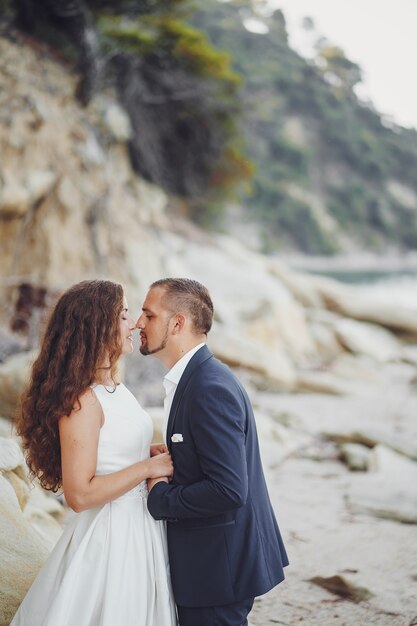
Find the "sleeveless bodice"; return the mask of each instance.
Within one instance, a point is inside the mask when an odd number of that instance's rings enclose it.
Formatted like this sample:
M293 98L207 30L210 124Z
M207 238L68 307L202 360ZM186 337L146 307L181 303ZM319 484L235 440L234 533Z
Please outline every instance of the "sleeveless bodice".
M104 423L100 431L98 450L96 475L112 473L139 461L149 458L151 444L153 433L153 425L150 416L145 412L131 393L122 383L113 390L103 385L96 385L92 387L101 405L104 416ZM145 481L117 500L148 495Z
M101 428L98 447L97 474L107 474L124 468L138 461L143 460L149 457L151 443L153 432L153 426L150 416L143 410L134 397L123 384L119 384L114 391L109 391L102 385L94 385L93 389L101 404L104 416L104 423Z

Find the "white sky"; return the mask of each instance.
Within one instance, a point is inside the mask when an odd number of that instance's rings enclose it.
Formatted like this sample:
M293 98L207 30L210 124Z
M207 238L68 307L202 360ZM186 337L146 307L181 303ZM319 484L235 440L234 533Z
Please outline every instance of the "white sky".
M342 48L349 59L359 64L363 74L363 85L356 91L361 98L371 100L378 112L392 118L398 124L408 127L417 127L417 0L269 0L272 6L282 9L287 22L291 46L304 56L309 56L312 35L304 32L301 26L302 18L308 16L313 19L316 33L313 37L324 36L333 44Z

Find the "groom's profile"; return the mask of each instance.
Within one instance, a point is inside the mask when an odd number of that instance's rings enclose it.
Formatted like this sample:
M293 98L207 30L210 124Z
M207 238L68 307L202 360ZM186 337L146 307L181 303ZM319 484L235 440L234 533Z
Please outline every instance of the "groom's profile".
M212 323L213 305L208 290L197 281L179 278L165 278L152 284L146 298L137 325L141 333L141 354L157 356L169 369L164 379L165 399L165 438L174 462L174 475L171 483L163 479L149 481L148 509L154 518L167 520L168 545L173 588L181 626L244 626L256 596L262 595L284 579L283 568L289 563L268 494L261 463L255 422L251 404L243 387L228 367L215 358L205 344Z

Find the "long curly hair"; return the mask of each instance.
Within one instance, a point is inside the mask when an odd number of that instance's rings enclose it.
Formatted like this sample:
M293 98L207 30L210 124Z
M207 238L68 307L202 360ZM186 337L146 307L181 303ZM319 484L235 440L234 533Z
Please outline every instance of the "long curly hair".
M75 284L60 297L51 314L41 345L39 354L32 368L31 378L28 387L22 396L20 409L15 417L16 429L26 453L26 461L32 475L37 477L44 488L56 492L62 486L61 452L58 423L60 417L69 415L72 411L80 408L79 397L93 382L99 380L105 368L112 380L116 380L118 360L121 354L120 315L123 309L123 289L121 285L105 280L91 280Z

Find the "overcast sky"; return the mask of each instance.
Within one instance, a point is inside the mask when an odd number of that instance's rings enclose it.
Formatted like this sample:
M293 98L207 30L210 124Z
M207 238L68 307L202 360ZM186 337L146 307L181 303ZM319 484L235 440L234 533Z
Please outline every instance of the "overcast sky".
M364 99L370 99L378 111L393 119L397 123L404 126L417 128L417 33L417 0L270 0L272 5L282 9L286 18L292 47L305 56L309 53L312 36L305 33L301 26L302 18L308 16L313 18L317 34L325 37L332 43L342 48L348 58L361 66L364 78L364 85L356 92Z

